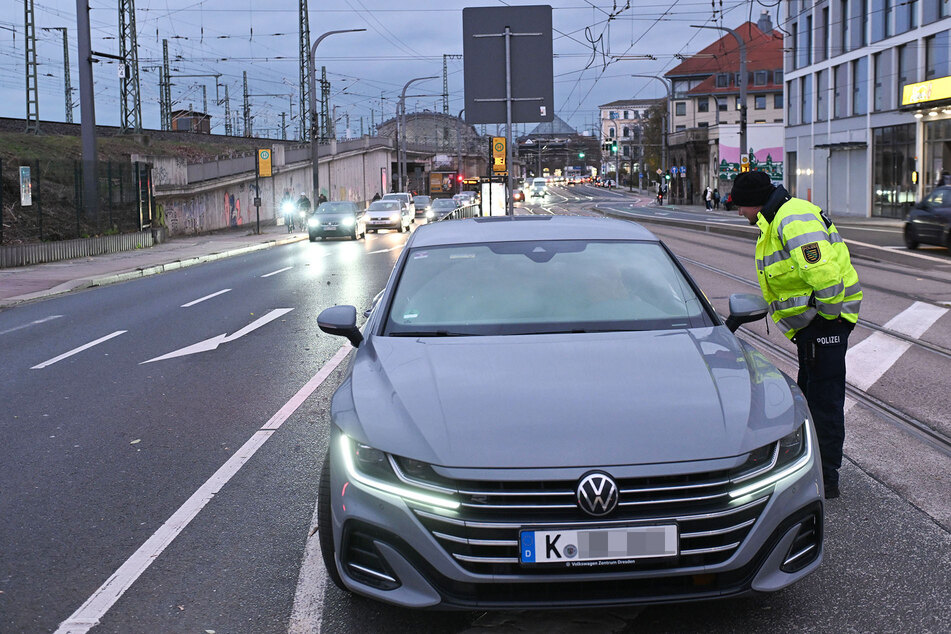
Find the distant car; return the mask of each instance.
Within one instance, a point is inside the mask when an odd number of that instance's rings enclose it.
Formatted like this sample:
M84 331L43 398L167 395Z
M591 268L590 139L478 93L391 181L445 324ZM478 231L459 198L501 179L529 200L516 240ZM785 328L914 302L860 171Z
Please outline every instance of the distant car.
M823 486L818 444L807 403L795 382L734 332L741 324L765 318L769 309L759 293L731 295L727 320L722 319L670 250L645 228L630 222L602 218L517 216L438 222L421 227L410 237L366 323L358 325L356 307L342 304L322 311L316 321L322 332L346 337L356 349L329 407L328 451L320 474L317 519L319 545L329 581L345 590L404 607L446 609L583 608L710 599L780 591L818 570L823 557Z
M367 228L374 233L381 229L393 229L402 232L410 228L414 216L402 200L379 200L371 203L367 211Z
M524 191L519 188L513 190L513 202L524 202L525 198Z
M382 198L383 201L397 200L406 206L410 211L415 222L415 216L416 212L413 194L402 192L400 193L391 193L385 194Z
M906 217L904 227L904 239L906 246L910 249L916 249L921 244L931 244L943 246L951 250L951 187L940 186L916 205L910 209Z
M432 216L431 208L433 200L430 196L419 195L414 197L413 200L415 208L415 217L422 217L431 218Z
M439 220L456 210L458 206L455 200L447 198L442 198L434 200L431 209L433 215L433 219Z
M353 240L366 236L367 226L367 215L356 203L339 201L321 203L307 221L308 238L312 242L318 238L325 239L330 236L348 237Z

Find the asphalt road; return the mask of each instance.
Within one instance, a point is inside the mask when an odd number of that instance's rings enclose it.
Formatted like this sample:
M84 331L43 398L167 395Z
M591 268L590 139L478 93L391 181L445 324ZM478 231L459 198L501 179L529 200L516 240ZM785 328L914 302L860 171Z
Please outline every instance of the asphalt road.
M92 632L521 632L946 631L951 615L946 589L951 586L951 459L862 405L851 406L842 498L826 505L826 556L820 571L784 593L751 599L639 609L501 613L406 611L345 594L327 582L311 530L317 493L317 473L326 448L328 401L342 374L344 340L319 333L315 317L323 307L346 303L365 308L386 282L406 236L387 231L358 242L334 241L292 244L161 275L22 305L0 312L0 434L0 632L45 632L73 616L77 632L92 614L101 622ZM519 206L518 213L598 213L595 205L635 214L670 245L721 312L730 292L751 292L738 278L752 278L752 246L748 238L696 232L670 224L651 224L646 217L664 220L646 201L592 188L554 188L547 197ZM951 273L939 257L905 265L866 256L856 263L868 291L862 317L878 324L891 323L920 302L937 311L951 298ZM950 361L921 348L908 348L884 368L862 368L867 391L937 428L951 427L946 381ZM951 349L951 316L934 312L919 339ZM873 330L855 329L852 349L875 335ZM781 334L756 332L783 347ZM782 370L793 371L787 360L775 357Z

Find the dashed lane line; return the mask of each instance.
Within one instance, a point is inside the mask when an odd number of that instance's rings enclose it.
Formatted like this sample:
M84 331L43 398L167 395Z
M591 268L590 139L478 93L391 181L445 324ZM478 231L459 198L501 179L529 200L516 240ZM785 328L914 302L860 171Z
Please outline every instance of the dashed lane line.
M126 330L120 330L85 344L51 359L42 363L31 367L31 369L42 369L54 364L62 360L86 350L127 332Z
M266 278L283 272L289 270L293 268L292 266L288 266L272 272L267 274L262 275L259 277L263 278Z
M192 301L185 304L181 305L182 308L190 307L204 301L223 294L231 291L233 289L227 288Z

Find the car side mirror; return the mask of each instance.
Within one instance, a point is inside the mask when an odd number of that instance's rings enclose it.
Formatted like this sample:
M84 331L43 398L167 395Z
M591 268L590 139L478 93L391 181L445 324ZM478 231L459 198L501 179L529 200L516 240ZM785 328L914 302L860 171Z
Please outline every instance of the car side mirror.
M356 326L356 308L351 305L339 305L323 310L318 316L318 327L324 332L328 334L346 337L354 347L358 347L363 340L362 334Z
M753 294L731 294L729 301L729 305L730 313L726 320L726 325L731 332L735 332L742 324L753 322L764 318L768 313L768 306L765 300L760 296Z

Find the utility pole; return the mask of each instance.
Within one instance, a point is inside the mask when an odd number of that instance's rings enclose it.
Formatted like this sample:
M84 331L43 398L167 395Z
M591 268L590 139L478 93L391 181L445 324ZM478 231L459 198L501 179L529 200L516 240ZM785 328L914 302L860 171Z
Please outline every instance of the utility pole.
M249 98L247 78L247 71L243 71L243 91L244 95L243 110L243 119L244 137L251 137L251 119Z
M71 97L72 90L71 86L67 27L43 27L43 31L58 31L62 32L63 46L64 73L65 109L65 119L66 123L73 124L72 100Z
M719 26L695 25L691 25L692 28L702 28L722 31L731 34L738 44L740 56L740 81L739 85L740 99L740 115L739 134L740 152L741 156L748 153L749 149L747 142L747 89L748 85L747 66L747 51L745 42L738 32L733 29ZM864 28L863 24L860 28Z
M282 140L287 140L287 133L286 118L287 112L280 112L281 122L281 136Z
M81 120L81 137L83 172L83 209L95 218L98 214L98 180L96 170L97 156L95 120L95 97L93 81L93 62L91 46L89 11L88 0L76 0L78 50Z
M311 93L311 78L308 68L310 34L309 23L308 0L299 0L299 22L300 26L299 39L300 85L300 142L306 141L306 135L313 123L310 119L311 106L307 103Z
M132 132L141 134L141 102L134 0L119 0L118 5L119 40L120 74L120 133Z
M438 76L426 76L412 79L405 84L402 90L397 110L397 129L399 181L399 192L405 191L404 184L406 181L406 166L405 119L405 103L406 91L411 84L420 81L434 79L438 79Z
M26 73L26 133L39 133L38 98L38 89L36 47L34 0L24 0L24 23L26 35L25 39Z
M321 143L326 143L331 137L330 110L329 104L330 88L330 84L326 77L326 67L322 65L320 84L321 88L320 107L320 117L321 125L319 138Z
M225 114L225 134L232 137L233 133L232 121L230 109L230 102L228 86L229 85L225 84L225 94L224 98Z
M364 123L363 116L360 116L360 137L362 138L364 135Z
M203 111L202 109L203 114L207 116L208 112L207 101L207 89L206 85L202 84L201 87L202 91L203 107Z
M165 80L161 97L164 101L165 105L165 114L166 118L163 124L163 130L171 130L172 115L171 108L171 93L170 89L171 81L169 61L168 50L168 43L167 39L163 39L163 56L164 76Z
M443 57L443 114L449 114L449 99L448 76L448 67L447 60L452 59L462 59L463 55L453 54L444 54Z

